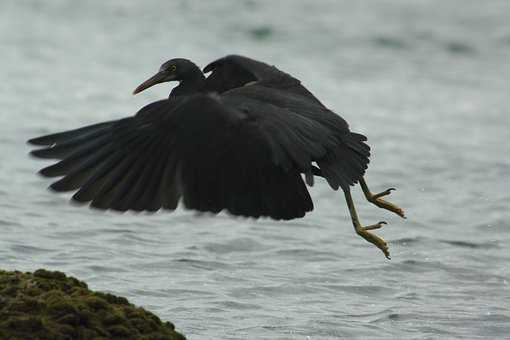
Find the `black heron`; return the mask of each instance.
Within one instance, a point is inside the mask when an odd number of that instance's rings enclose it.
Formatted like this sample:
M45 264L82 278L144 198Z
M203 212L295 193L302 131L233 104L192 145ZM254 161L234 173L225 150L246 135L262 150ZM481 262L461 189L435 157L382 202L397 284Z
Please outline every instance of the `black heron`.
M313 186L314 176L324 177L334 191L341 187L344 193L355 230L361 236L378 247L389 258L388 243L370 231L382 227L385 221L363 227L358 218L349 187L359 183L368 201L404 217L404 210L381 198L391 193L392 188L377 194L372 194L363 178L369 162L370 150L363 135L351 132L346 121L328 109L295 78L270 65L246 57L231 55L212 62L203 69L205 73L212 72L208 77L191 61L179 58L166 61L156 74L135 89L134 95L156 84L171 81L180 83L171 92L168 99L157 101L144 107L133 116L31 139L29 143L45 147L30 152L35 157L57 159L57 163L39 171L46 177L63 177L49 186L57 192L76 191L72 200L86 203L95 208L122 211L155 211L162 209L175 210L181 198L186 208L215 213L225 210L231 214L257 218L265 216L278 220L287 220L302 217L314 207L305 184Z

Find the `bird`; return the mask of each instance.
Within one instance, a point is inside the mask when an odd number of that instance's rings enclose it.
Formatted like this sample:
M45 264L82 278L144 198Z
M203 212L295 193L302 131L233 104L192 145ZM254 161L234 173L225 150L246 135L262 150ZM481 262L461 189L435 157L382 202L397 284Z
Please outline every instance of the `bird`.
M390 188L375 195L371 192L364 178L369 163L370 149L365 136L351 131L347 122L320 102L297 78L267 63L240 55L228 55L210 63L203 70L186 58L174 58L165 62L154 75L136 87L132 94L137 94L157 84L174 81L178 83L166 98L146 105L133 116L94 124L30 139L28 143L41 147L30 151L33 157L58 160L38 172L45 177L62 177L49 186L55 192L75 191L72 200L101 210L140 211L175 210L180 202L188 209L216 214L224 210L232 215L255 218L268 217L277 220L288 220L302 217L315 208L306 185L313 186L315 177L324 178L333 190L342 189L356 234L380 249L389 260L390 254L387 242L372 232L387 223L383 221L365 227L360 222L351 193L351 187L358 183L369 202L405 218L404 210L384 198L396 188Z

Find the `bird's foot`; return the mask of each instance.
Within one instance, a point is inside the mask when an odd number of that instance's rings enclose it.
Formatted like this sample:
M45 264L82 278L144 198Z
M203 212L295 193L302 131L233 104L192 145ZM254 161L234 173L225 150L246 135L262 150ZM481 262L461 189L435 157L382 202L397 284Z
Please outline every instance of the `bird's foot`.
M372 194L369 190L364 190L367 200L373 204L383 209L385 209L395 213L403 218L407 218L405 216L404 210L396 205L381 198L387 196L393 191L397 189L393 188L390 188L382 192L376 194Z
M370 232L370 230L380 229L387 223L383 221L375 224L363 227L357 223L357 221L353 221L354 223L356 233L362 237L367 241L373 244L379 248L384 254L387 259L391 259L388 246L385 240Z
M372 230L379 229L383 227L387 223L383 221L372 225L366 226L362 226L359 220L354 204L351 194L349 190L345 190L344 192L349 211L354 228L357 234L363 238L367 241L375 245L383 252L387 259L391 259L388 246L385 240L370 232Z

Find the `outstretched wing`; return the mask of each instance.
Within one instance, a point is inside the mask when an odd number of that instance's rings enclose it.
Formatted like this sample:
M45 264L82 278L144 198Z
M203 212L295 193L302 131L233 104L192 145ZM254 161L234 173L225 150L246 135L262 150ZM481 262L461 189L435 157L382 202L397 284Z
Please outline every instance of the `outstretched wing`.
M236 55L229 55L210 63L204 69L204 73L213 72L206 78L206 91L222 93L229 90L247 85L254 82L267 87L278 89L283 89L291 93L303 96L315 103L320 104L319 100L309 91L303 86L299 80L273 66L267 64L247 57Z
M147 210L154 211L160 208L175 209L181 195L173 176L164 176L165 172L173 173L173 164L165 149L171 146L171 134L165 134L159 125L173 109L173 103L168 100L163 100L148 105L138 112L135 116L111 122L96 124L82 128L32 139L30 143L38 145L47 145L48 147L32 151L32 155L42 158L53 158L62 160L57 163L41 170L41 174L48 177L64 176L49 187L58 192L79 190L72 198L79 202L91 202L92 207L122 211L131 210Z
M62 159L57 163L41 170L41 174L51 177L64 176L50 187L57 191L77 191L72 198L80 202L91 202L91 206L102 209L147 211L154 211L160 208L175 209L181 196L187 208L216 213L224 209L235 215L258 217L267 216L277 219L290 219L302 216L313 209L313 205L300 173L278 143L293 144L299 137L291 134L290 129L282 131L288 140L284 142L273 139L272 123L260 121L260 112L250 112L208 95L191 96L173 108L169 101L161 101L149 105L133 117L30 140L36 144L52 144L46 148L33 151L33 156Z

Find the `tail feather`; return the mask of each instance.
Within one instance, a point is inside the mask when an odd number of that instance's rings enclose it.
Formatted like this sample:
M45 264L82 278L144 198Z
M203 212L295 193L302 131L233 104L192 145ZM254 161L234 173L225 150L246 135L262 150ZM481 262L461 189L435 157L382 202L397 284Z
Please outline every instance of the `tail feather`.
M351 186L358 182L364 175L369 163L370 150L369 146L365 143L366 137L360 134L354 133L350 133L343 136L342 143L317 162L321 170L322 174L332 188L336 190L340 187L345 191Z

